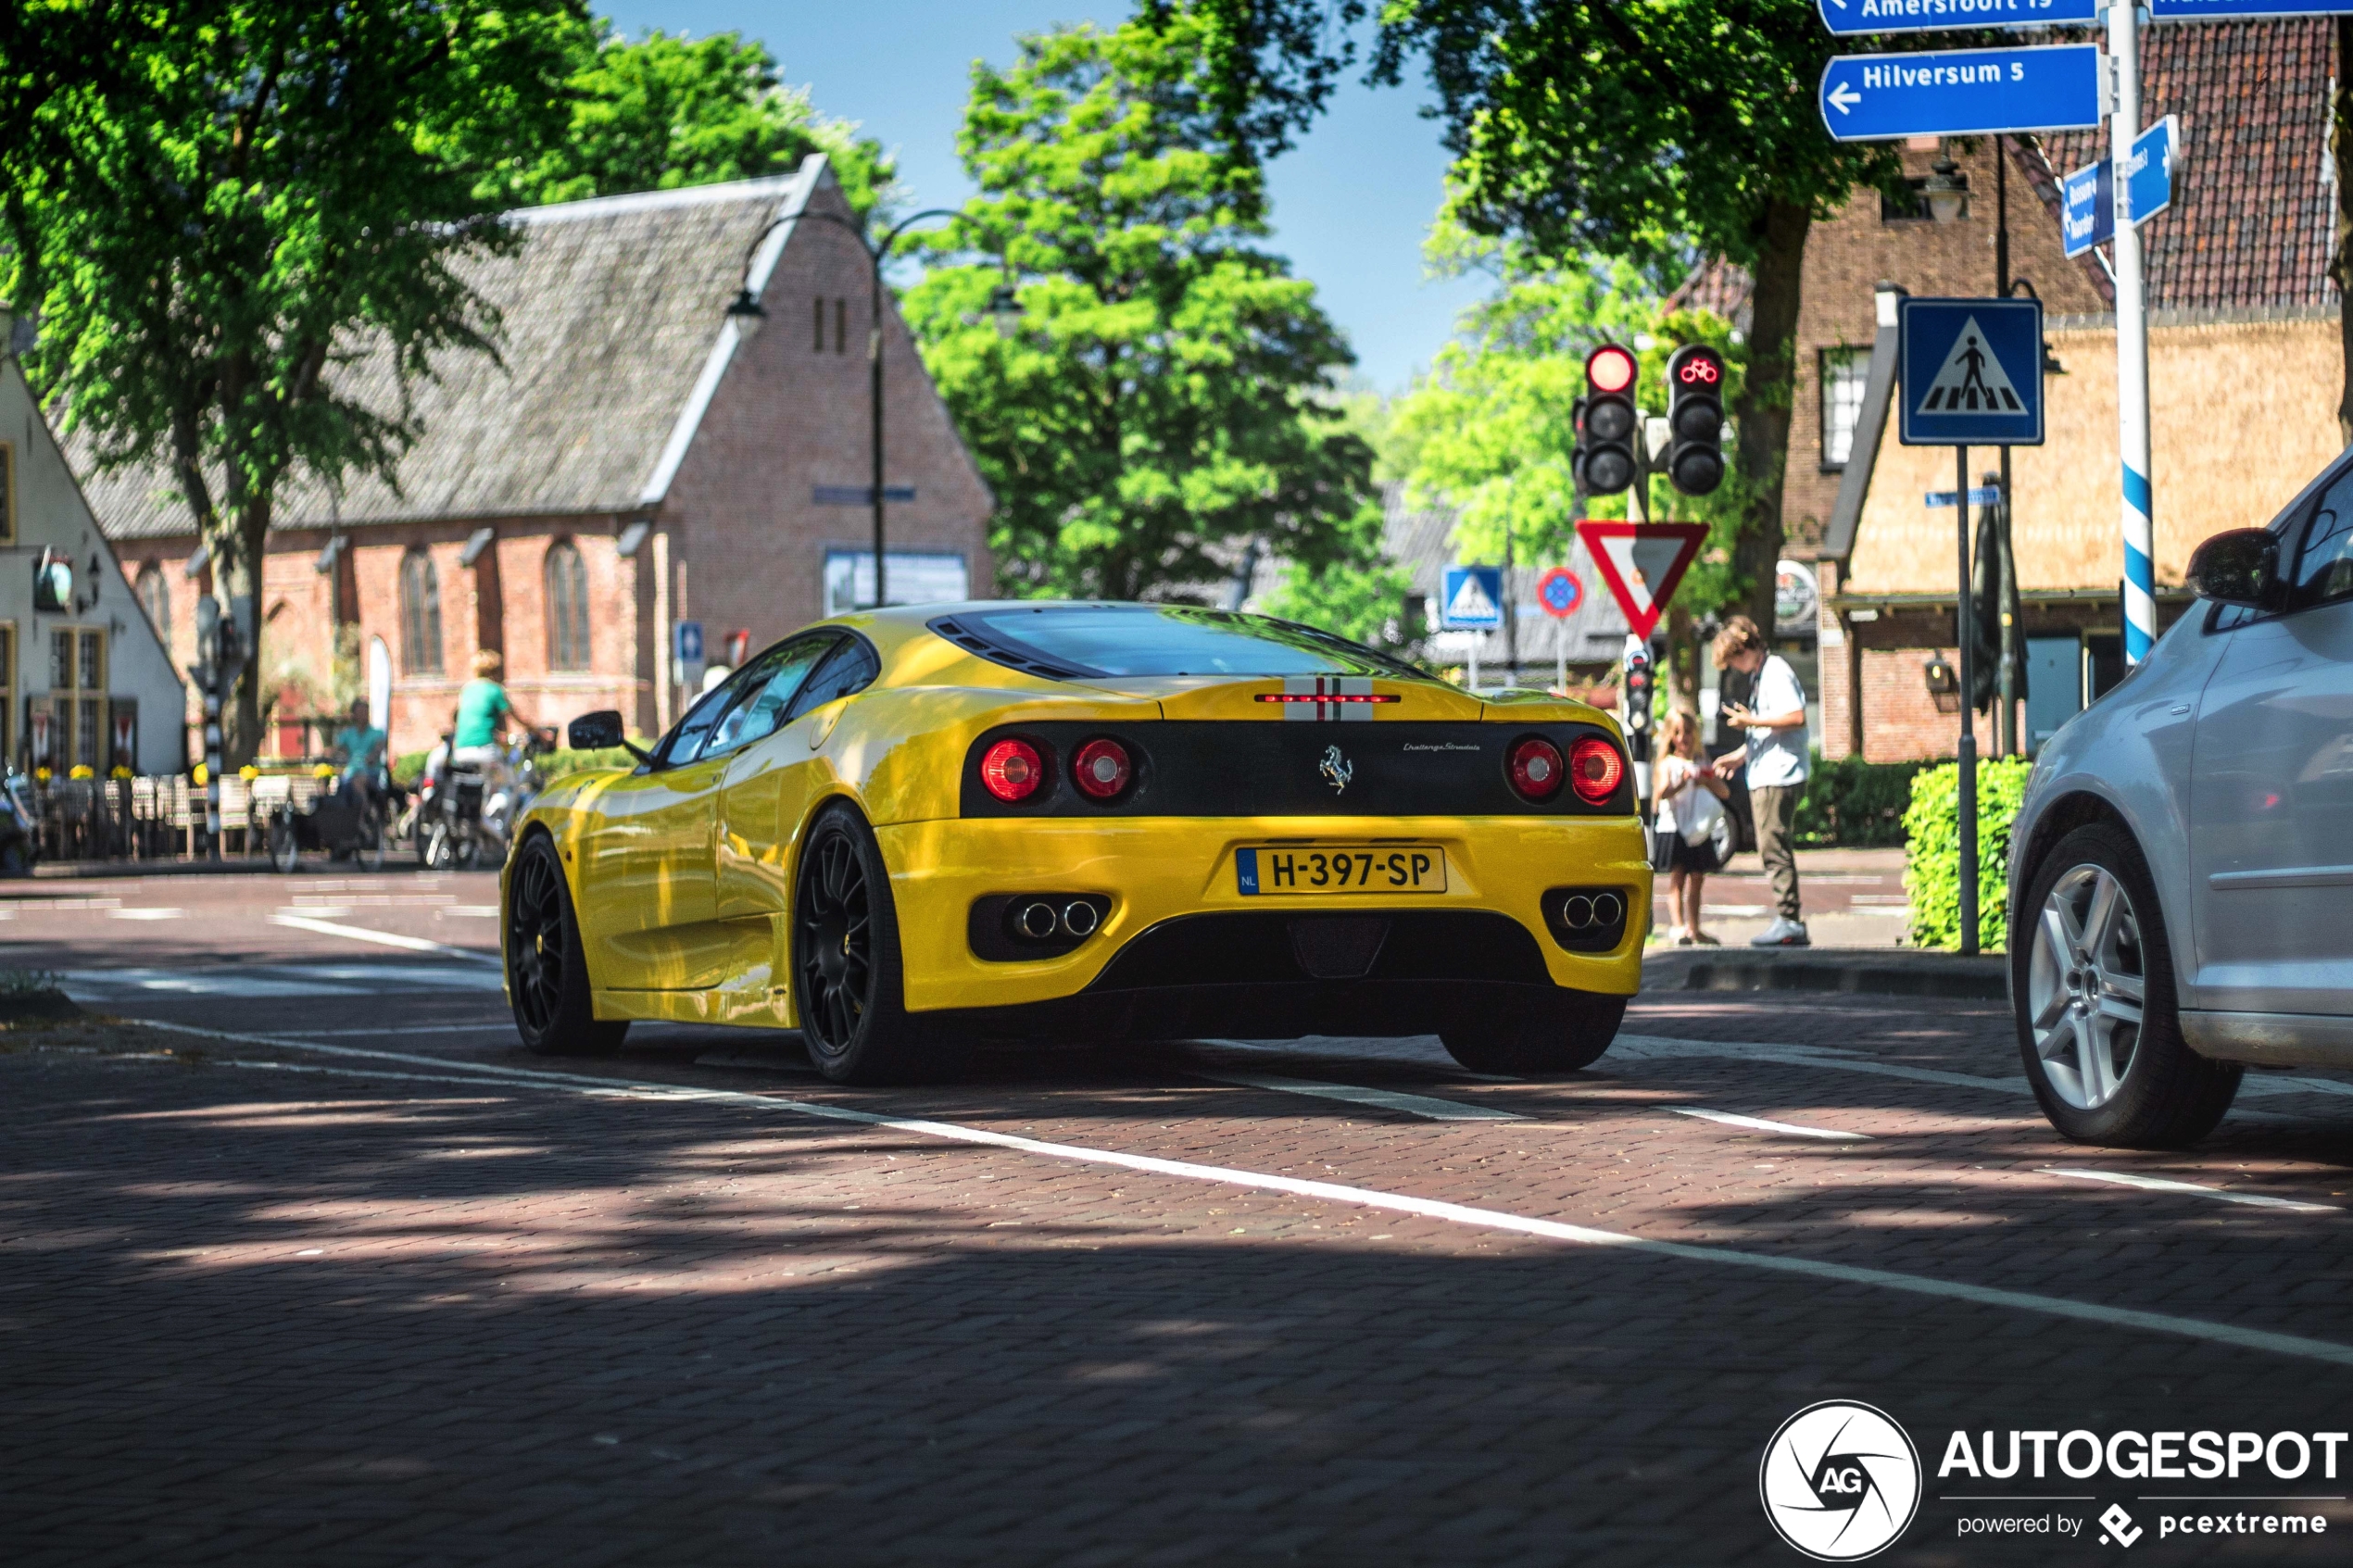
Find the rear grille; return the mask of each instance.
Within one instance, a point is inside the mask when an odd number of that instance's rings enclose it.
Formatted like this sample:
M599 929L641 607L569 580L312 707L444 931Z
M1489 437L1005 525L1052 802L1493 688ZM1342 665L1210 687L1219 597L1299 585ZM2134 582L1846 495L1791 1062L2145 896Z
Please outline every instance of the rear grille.
M1208 985L1308 983L1326 980L1419 982L1451 981L1551 985L1537 940L1517 922L1495 911L1403 910L1347 916L1249 911L1177 917L1153 925L1126 944L1089 988L1090 993Z

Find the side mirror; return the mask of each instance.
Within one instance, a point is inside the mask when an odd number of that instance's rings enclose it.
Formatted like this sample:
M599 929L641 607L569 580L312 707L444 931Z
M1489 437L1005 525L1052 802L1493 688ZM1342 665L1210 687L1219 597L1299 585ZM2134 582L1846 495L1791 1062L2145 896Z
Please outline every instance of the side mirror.
M574 719L568 724L566 737L570 747L576 750L623 748L641 761L648 760L648 753L628 742L622 714L617 710L596 710Z
M2275 608L2279 596L2279 539L2267 529L2240 529L2219 533L2204 541L2194 553L2186 573L2191 586L2202 597L2224 604L2261 609Z

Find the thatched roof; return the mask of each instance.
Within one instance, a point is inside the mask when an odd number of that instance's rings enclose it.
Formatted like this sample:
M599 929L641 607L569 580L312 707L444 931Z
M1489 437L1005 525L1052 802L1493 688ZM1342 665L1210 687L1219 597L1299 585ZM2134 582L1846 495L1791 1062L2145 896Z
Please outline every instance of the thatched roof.
M398 466L398 490L378 479L359 480L336 498L306 475L294 476L279 495L277 528L526 515L615 514L657 505L724 361L723 315L752 268L756 288L774 266L794 225L779 226L754 258L747 254L773 218L799 210L830 178L819 156L794 175L526 208L509 215L527 236L517 254L468 262L468 277L500 313L504 330L499 358L453 351L436 357L437 378L411 389L425 433ZM86 433L68 445L105 533L115 538L191 533L189 510L160 463L98 473ZM398 404L388 353L376 349L334 373L339 383L381 408Z

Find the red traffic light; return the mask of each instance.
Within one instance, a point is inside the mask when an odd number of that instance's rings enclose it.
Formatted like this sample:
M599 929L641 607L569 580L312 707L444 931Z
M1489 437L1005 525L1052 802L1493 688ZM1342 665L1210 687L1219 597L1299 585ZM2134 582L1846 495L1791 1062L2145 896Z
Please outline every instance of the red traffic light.
M1718 389L1724 379L1724 364L1719 355L1705 345L1691 345L1680 352L1672 368L1672 379L1678 383L1694 388Z
M1629 350L1615 345L1604 345L1589 355L1586 370L1589 386L1595 392L1611 394L1623 393L1633 385L1637 373L1637 364L1634 357Z

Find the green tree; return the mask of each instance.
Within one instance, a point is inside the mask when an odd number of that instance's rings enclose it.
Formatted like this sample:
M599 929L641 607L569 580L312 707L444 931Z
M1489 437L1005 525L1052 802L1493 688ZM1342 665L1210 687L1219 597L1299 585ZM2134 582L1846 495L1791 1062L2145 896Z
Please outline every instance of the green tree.
M698 40L654 31L633 43L605 23L575 44L569 134L545 151L522 183L529 201L552 202L759 177L793 170L812 151L827 153L849 204L862 217L887 204L896 175L894 162L875 139L858 136L856 124L818 114L807 90L782 85L776 63L764 46L728 31Z
M1803 251L1810 224L1842 207L1857 184L1890 185L1900 170L1891 146L1834 144L1821 126L1812 88L1834 45L1810 0L1691 0L1629 5L1599 0L1393 0L1380 8L1373 75L1394 83L1413 56L1425 60L1454 163L1452 216L1476 233L1520 238L1536 257L1566 268L1592 256L1631 261L1662 281L1716 255L1747 267L1754 278L1745 387L1730 407L1740 432L1737 464L1743 511L1732 558L1746 606L1761 621L1770 615L1792 399ZM1368 14L1364 0L1196 0L1209 13L1214 99L1231 115L1255 104L1288 133L1319 110L1352 46L1350 28Z
M406 397L367 403L341 389L334 372L366 345L385 355L402 388L427 374L442 352L494 352L500 323L464 278L465 262L518 243L497 214L512 198L511 172L531 166L565 123L564 81L585 18L572 0L197 0L167 7L122 0L57 0L0 16L0 170L11 250L0 266L0 288L21 315L38 308L42 336L23 362L38 394L64 397L67 422L90 429L101 464L144 464L161 452L212 558L218 590L258 605L265 538L279 484L297 465L331 482L357 471L390 475L419 431ZM249 759L260 740L258 647L223 720L229 759Z
M959 148L979 191L938 245L939 255L986 258L934 269L905 304L931 372L999 500L992 538L1005 591L1131 598L1220 581L1250 540L1313 571L1339 562L1365 563L1379 531L1370 446L1321 394L1353 357L1305 282L1255 244L1266 234L1261 164L1204 94L1202 28L1179 15L1159 31L1133 22L1111 31L1082 25L1025 37L1009 69L976 63ZM1000 336L985 316L993 290L1015 286L1024 317L1012 336Z

